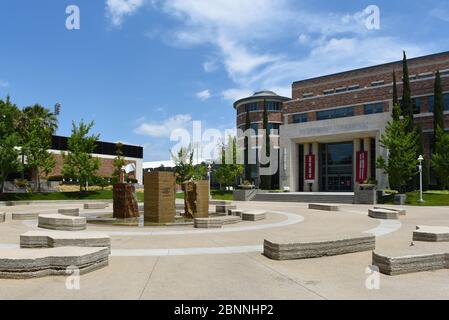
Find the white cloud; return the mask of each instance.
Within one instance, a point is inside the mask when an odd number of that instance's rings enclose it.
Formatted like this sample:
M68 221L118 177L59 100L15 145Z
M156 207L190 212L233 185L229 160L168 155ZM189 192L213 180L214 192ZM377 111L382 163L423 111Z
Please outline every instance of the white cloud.
M10 83L4 80L2 80L0 78L0 87L4 88L9 87Z
M445 22L449 22L449 11L440 6L440 7L435 8L430 11L430 15L433 17L437 18Z
M136 134L159 138L164 137L169 138L172 132L177 129L181 129L186 127L192 120L191 115L187 114L179 114L160 122L153 122L149 123L145 122L140 124L134 131Z
M196 93L197 98L201 100L201 101L205 101L209 99L210 99L211 95L210 91L208 90L204 90Z
M110 18L113 25L118 27L122 25L124 17L131 15L137 11L144 3L144 0L106 0L106 15Z
M310 43L311 39L312 38L308 35L303 33L301 34L300 34L298 38L298 42L303 45L306 45Z
M237 100L251 96L254 92L251 90L247 89L231 88L233 89L228 89L222 92L222 95L224 99L231 101L237 101Z
M210 73L211 73L217 70L218 68L217 61L215 60L210 60L203 63L203 68L205 72Z

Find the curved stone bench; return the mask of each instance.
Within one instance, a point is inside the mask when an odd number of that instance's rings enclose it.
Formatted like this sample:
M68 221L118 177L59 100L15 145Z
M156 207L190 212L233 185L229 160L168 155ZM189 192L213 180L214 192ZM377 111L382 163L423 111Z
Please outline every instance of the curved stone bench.
M41 214L38 219L38 227L46 229L68 231L80 231L86 229L86 217L75 217L58 214Z
M384 207L375 206L374 209L379 209L384 210L393 211L398 213L398 215L403 216L407 215L406 214L406 210L402 208L398 208Z
M81 275L108 265L109 248L91 248L69 247L58 247L60 248L40 249L0 249L0 278L7 279L26 279L42 277L54 275L60 275L69 276L71 272L67 273L67 268L73 266L79 269Z
M5 215L7 214L3 213L0 213L0 223L4 223L5 221Z
M449 268L449 253L440 252L424 254L413 254L397 255L399 256L380 254L373 251L372 260L372 264L378 267L380 272L384 274L393 276L397 275L442 269Z
M303 240L276 238L265 239L264 244L264 255L273 260L290 260L316 258L327 256L332 256L367 251L371 251L375 249L375 236L361 235L355 236L342 236L324 237L320 239L312 240L303 239Z
M37 220L39 216L39 213L12 213L12 220L24 221L27 220Z
M309 204L308 208L312 210L330 211L339 211L339 207L335 205L323 204Z
M80 211L79 208L65 208L63 209L58 209L58 214L60 214L70 216L78 216L80 215Z
M266 212L262 211L243 211L242 214L242 220L245 221L258 221L266 219Z
M21 248L43 248L66 247L111 247L110 237L104 234L91 232L85 232L81 231L76 233L68 231L30 231L20 236L20 244Z
M224 223L222 219L218 218L195 218L194 221L194 228L203 228L207 229L214 228L222 228L222 227Z
M105 209L109 207L109 204L107 203L85 203L84 205L84 209L88 210L91 209Z
M413 233L413 240L415 241L432 242L449 242L449 227L427 226L417 226L415 231Z
M396 211L389 210L383 209L369 209L368 212L368 216L375 219L394 220L398 220L399 218L399 213Z

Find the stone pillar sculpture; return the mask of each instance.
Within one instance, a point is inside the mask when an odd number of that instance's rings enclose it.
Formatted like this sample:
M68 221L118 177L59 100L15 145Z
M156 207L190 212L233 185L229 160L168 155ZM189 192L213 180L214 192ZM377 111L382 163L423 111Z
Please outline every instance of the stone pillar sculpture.
M113 217L120 219L137 218L140 216L138 206L137 200L135 192L135 188L133 184L118 183L113 186Z
M173 172L153 172L145 174L144 183L144 210L145 222L156 223L173 223L175 220L176 211L175 204L175 188L176 184L175 180L175 176Z
M209 216L209 184L208 180L201 180L199 181L192 181L185 183L185 214L187 218L205 218Z

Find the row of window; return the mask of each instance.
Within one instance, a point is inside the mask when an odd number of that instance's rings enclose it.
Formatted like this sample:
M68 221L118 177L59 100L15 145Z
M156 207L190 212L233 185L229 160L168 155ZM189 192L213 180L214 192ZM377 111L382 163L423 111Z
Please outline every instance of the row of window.
M271 135L272 134L276 133L276 132L272 132L276 130L279 135L280 125L279 123L269 123L268 125L268 129ZM250 129L254 130L254 131L257 135L260 129L259 126L259 123L253 123L250 125Z
M324 120L334 119L354 116L355 112L355 107L344 107L346 108L333 109L331 110L317 111L316 114L317 121ZM384 103L374 103L372 104L368 104L364 105L364 114L367 115L371 114L384 113ZM308 113L298 114L293 115L293 123L303 123L308 122Z
M356 84L357 85L353 85L346 87L334 88L325 90L323 91L323 95L330 95L336 93L341 93L355 90L360 89L360 85ZM433 72L426 72L428 73L423 73L416 75L412 75L408 78L412 81L420 79L427 79L435 77ZM381 86L385 84L385 80L377 80L379 81L375 81L371 82L370 86L373 87ZM314 94L309 92L310 93L307 93L303 94L303 98L309 98L314 96ZM449 70L444 70L440 72L441 76L445 76L449 75Z
M254 103L248 103L243 105L238 108L238 114L240 114L248 112L263 111L263 109L259 111L259 107L257 102L252 102ZM267 101L266 104L267 111L272 112L276 112L281 111L282 107L282 102L271 101Z

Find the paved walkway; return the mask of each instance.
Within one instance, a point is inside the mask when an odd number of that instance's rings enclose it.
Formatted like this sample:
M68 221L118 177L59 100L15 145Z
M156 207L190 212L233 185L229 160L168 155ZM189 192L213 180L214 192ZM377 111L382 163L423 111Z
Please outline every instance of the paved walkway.
M316 259L289 261L272 261L261 255L263 240L269 236L295 237L307 240L323 234L370 233L377 235L377 248L407 248L410 244L413 231L417 225L449 226L449 208L407 208L408 214L399 221L377 220L367 217L368 206L341 205L341 212L324 212L308 209L306 204L250 202L237 204L240 209L265 210L269 212L266 220L225 226L220 230L196 230L191 226L161 227L126 227L95 225L88 225L88 230L108 233L112 239L112 253L109 267L81 276L81 290L66 290L65 277L54 277L22 281L0 280L0 299L212 299L393 299L416 298L449 299L449 270L445 270L393 277L380 275L380 290L368 290L365 285L370 275L366 272L371 260L371 252ZM75 206L71 204L60 205L44 204L30 206L0 207L0 212L8 212L6 223L0 224L0 248L18 246L20 234L36 228L36 221L11 221L10 213L32 211L51 213L59 208ZM79 205L82 215L89 214Z

